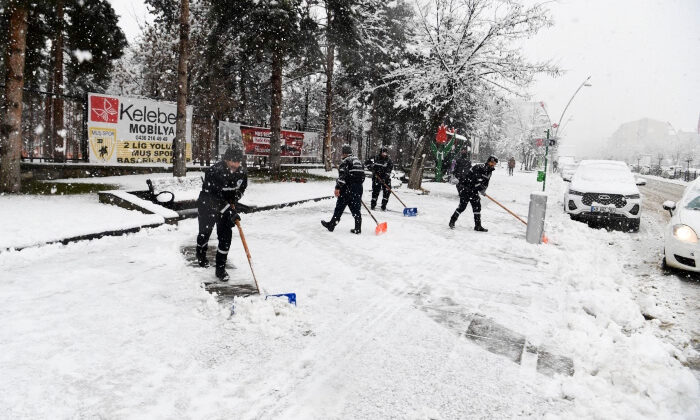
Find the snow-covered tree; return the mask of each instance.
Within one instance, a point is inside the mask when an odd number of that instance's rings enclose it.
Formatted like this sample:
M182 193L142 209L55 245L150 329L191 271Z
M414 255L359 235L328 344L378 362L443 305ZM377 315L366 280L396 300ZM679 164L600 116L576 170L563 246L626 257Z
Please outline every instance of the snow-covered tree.
M407 56L386 78L386 85L396 87L398 99L397 107L418 109L424 118L426 136L434 135L439 125L451 121L465 121L468 127L487 97L506 97L520 94L537 73L557 74L557 69L549 63L532 63L525 59L515 42L533 35L550 23L547 9L541 4L526 6L518 0L417 0L416 18L411 21L411 41ZM416 188L420 186L420 177L413 173L411 187ZM418 150L416 157L426 151Z

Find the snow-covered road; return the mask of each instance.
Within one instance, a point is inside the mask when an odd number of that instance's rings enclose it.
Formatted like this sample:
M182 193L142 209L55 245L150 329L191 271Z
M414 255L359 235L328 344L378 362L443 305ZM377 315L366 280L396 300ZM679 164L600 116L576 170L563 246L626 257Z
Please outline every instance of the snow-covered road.
M374 236L372 219L365 217L363 236L350 235L351 217L347 213L334 233L325 232L318 220L330 217L334 203L329 201L244 216L242 221L260 283L268 293L297 292L298 308L279 300L237 299L235 317L199 286L214 273L186 266L179 248L194 241L197 223L192 220L128 236L62 246L58 245L1 254L0 307L0 418L63 418L86 417L123 418L509 418L525 416L563 418L692 418L698 415L698 384L689 369L681 364L682 351L665 341L658 320L645 321L639 303L639 279L624 266L636 263L639 256L629 252L634 235L590 229L561 215L561 181L551 181L548 224L549 245L527 245L522 225L494 204L483 201L486 235L473 231L470 209L463 214L455 231L447 228L448 219L458 202L453 185L426 183L430 196L397 190L407 204L419 207L419 218L404 218L395 199L390 200L390 212L376 214L390 226L386 235ZM529 193L539 188L532 173L508 177L499 170L488 193L522 216L526 216ZM520 361L491 351L468 335L476 321L514 332L528 343ZM537 352L571 358L575 371L573 376L540 374ZM252 282L240 243L235 241L230 255L238 268L232 272L233 281Z

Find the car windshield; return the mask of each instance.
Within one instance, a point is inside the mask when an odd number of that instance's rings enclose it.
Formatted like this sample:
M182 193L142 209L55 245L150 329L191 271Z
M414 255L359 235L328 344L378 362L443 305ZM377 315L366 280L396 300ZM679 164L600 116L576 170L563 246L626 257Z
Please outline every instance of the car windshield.
M608 165L595 166L589 165L590 166L580 167L576 172L575 178L585 181L608 182L632 182L632 177L630 172L618 166Z
M689 201L685 207L689 209L696 210L700 210L700 195L697 195L696 197Z

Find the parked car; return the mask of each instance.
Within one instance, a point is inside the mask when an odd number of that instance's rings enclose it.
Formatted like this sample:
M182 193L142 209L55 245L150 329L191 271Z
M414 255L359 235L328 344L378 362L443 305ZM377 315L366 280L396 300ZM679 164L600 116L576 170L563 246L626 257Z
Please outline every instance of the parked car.
M698 237L700 230L700 177L687 186L681 199L678 203L667 201L663 203L663 208L671 212L671 218L665 232L664 253L664 265L694 272L700 272L700 243Z
M620 161L602 160L583 160L571 179L564 178L571 183L564 196L564 209L573 219L588 222L604 222L611 227L618 227L635 232L639 230L642 200L637 186L646 184L645 180L635 178L626 163Z
M562 179L569 181L570 181L573 176L578 168L579 164L575 162L570 162L572 163L567 163L563 166L560 168L560 172Z

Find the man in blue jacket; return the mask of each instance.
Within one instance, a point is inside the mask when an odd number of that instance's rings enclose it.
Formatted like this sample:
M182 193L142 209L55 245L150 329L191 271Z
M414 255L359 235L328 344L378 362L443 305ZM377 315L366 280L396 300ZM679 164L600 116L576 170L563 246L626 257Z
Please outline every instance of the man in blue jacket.
M349 207L355 222L355 228L350 230L351 233L360 234L362 221L360 211L363 187L363 183L365 178L364 167L361 161L357 157L353 156L351 146L345 144L342 148L342 161L339 167L339 175L337 179L334 193L337 199L335 210L331 220L327 222L322 220L321 224L330 231L332 232L339 221L345 208Z
M240 217L235 207L247 188L247 175L241 164L243 153L240 148L230 148L224 154L223 159L210 167L205 173L202 189L197 200L199 229L196 254L200 266L205 267L209 266L209 262L206 256L208 242L215 224L217 229L218 244L215 263L216 267L215 273L217 278L222 281L229 281L229 276L225 269L226 261L232 238L232 230L236 222Z
M474 230L482 232L489 231L483 227L481 223L481 206L479 194L484 195L489 183L491 175L494 170L498 160L495 156L490 156L485 163L472 166L466 174L459 181L457 188L460 198L460 202L458 207L453 214L449 222L449 227L453 229L459 216L466 208L471 203L474 216L475 226Z

